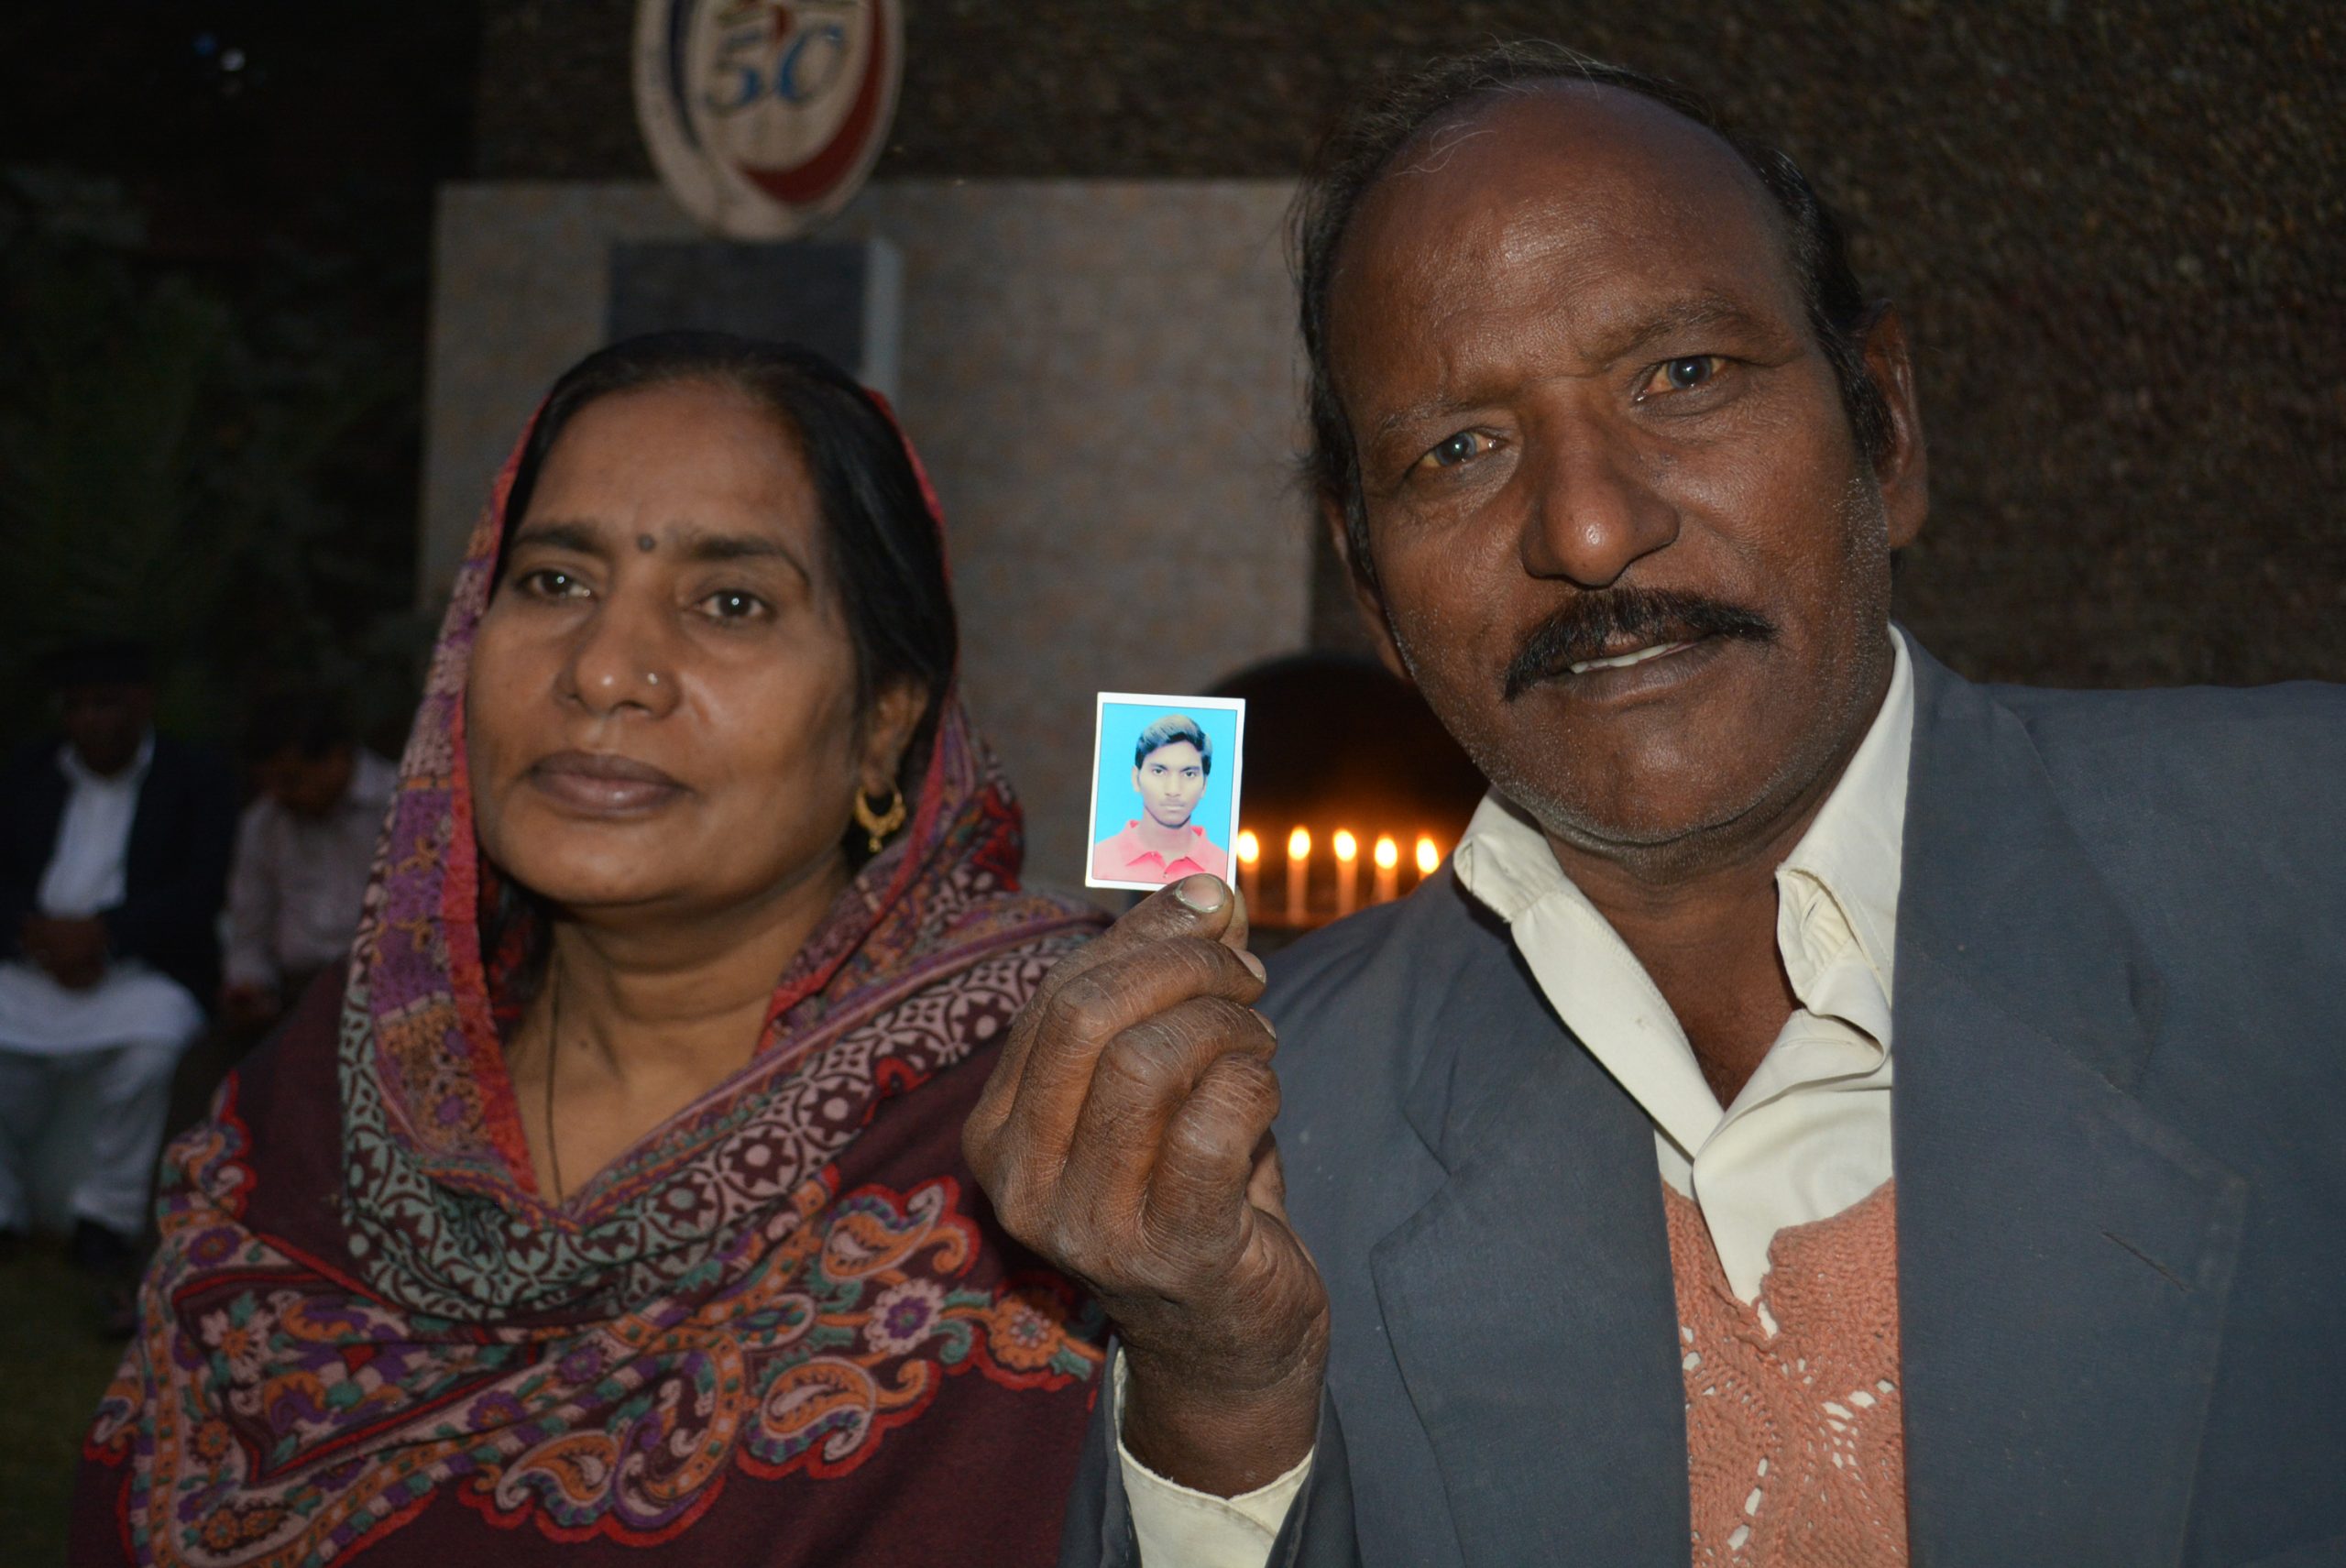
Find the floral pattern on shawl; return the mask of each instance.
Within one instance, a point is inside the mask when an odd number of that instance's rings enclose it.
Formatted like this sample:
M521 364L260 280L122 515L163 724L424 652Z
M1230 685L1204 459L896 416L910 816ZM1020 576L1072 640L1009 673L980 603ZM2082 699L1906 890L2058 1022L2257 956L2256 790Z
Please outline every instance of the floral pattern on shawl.
M766 1045L746 1073L703 1099L558 1208L516 1191L514 1173L529 1167L510 1091L501 1059L485 1002L401 983L460 941L476 945L451 959L479 972L477 927L402 907L403 877L389 874L373 954L363 931L357 949L363 975L345 1009L341 1067L353 1250L376 1289L412 1309L457 1319L500 1320L515 1314L591 1312L651 1293L706 1266L725 1264L713 1249L789 1194L858 1135L880 1087L879 1063L891 1058L922 1077L1004 1028L1034 980L1019 976L989 998L971 958L1035 941L1038 918L1055 928L1085 922L1055 901L1003 895L999 839L1016 834L1015 817L997 777L978 772L980 756L957 711L946 716L928 792L969 803L942 833L926 818L867 867L777 992L787 1000L768 1024ZM886 904L881 899L926 831L958 874L918 880ZM373 986L392 991L382 1006L371 1003Z
M970 1194L952 1175L840 1191L840 1161L885 1101L910 1091L1002 1035L1050 965L1100 923L1088 908L1017 891L1019 812L992 762L948 702L910 828L863 868L780 982L753 1059L558 1206L533 1190L479 943L483 889L465 778L462 705L469 651L495 565L509 463L460 576L400 774L355 950L337 1038L344 1256L320 1257L245 1222L256 1176L233 1078L209 1123L176 1144L159 1211L164 1245L141 1292L141 1326L86 1445L93 1461L126 1465L122 1539L137 1563L301 1564L336 1558L413 1516L444 1490L500 1525L532 1520L553 1540L666 1541L711 1507L735 1472L761 1480L846 1474L927 1407L946 1377L972 1371L1008 1389L1061 1389L1096 1377L1104 1330L1098 1312L1055 1276L979 1269Z

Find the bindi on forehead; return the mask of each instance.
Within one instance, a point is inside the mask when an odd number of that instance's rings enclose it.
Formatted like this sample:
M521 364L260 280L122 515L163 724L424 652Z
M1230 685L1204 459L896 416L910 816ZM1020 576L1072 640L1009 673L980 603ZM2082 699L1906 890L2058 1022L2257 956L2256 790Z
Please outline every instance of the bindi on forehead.
M641 553L649 554L656 550L658 543L652 535L647 533L639 535L636 540L636 546Z

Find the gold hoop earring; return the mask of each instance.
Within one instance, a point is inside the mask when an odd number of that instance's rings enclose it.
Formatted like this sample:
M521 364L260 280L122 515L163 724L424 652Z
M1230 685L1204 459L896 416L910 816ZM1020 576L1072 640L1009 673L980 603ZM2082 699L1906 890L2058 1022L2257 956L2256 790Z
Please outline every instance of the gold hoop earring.
M882 849L886 839L904 825L907 813L906 805L900 787L892 783L890 802L883 813L867 802L864 792L860 786L854 794L853 814L856 823L867 833L869 850L875 855Z

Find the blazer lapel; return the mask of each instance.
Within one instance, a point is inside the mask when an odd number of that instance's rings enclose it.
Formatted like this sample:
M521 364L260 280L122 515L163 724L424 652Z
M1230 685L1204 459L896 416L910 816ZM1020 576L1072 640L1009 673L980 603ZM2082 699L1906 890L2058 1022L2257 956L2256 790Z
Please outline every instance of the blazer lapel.
M2177 1563L2246 1197L2244 1182L2151 1116L2130 1093L2156 1039L2162 992L2157 974L2058 808L2050 781L2019 718L1916 651L1917 706L1896 956L1894 1138L1910 1533L1916 1564L2150 1564Z
M1683 1568L1689 1537L1686 1457L1674 1297L1650 1126L1640 1111L1560 1024L1503 935L1484 951L1442 1025L1460 1045L1430 1069L1409 1108L1411 1122L1450 1175L1425 1205L1376 1245L1370 1265L1386 1331L1416 1413L1434 1449L1463 1554L1468 1563L1577 1563Z

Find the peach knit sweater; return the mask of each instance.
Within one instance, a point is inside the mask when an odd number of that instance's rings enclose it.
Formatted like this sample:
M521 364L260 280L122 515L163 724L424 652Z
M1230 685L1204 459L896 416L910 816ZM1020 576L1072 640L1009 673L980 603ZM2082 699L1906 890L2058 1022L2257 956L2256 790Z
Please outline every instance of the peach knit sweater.
M1695 1568L1880 1568L1907 1563L1893 1182L1888 1182L1841 1213L1777 1233L1759 1300L1747 1306L1729 1288L1694 1202L1665 1186L1670 1247L1680 1318L1688 1435L1693 1547Z

